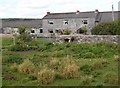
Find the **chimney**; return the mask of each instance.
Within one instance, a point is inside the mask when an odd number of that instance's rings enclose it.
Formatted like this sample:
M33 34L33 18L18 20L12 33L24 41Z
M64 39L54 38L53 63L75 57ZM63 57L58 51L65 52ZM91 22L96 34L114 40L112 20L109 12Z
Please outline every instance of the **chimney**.
M79 14L81 12L78 10L77 9L76 14Z
M50 15L50 12L47 12L47 15Z
M96 8L95 13L99 13L98 8L97 10Z

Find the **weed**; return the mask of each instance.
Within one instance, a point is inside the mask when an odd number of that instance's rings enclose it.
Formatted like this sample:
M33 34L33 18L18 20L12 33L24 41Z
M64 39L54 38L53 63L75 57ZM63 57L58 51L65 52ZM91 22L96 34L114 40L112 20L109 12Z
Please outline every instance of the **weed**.
M50 67L56 70L58 70L58 69L60 65L60 61L58 59L54 58L53 57L50 61L49 66L50 64Z
M55 74L54 70L46 68L44 68L38 72L38 74L37 78L39 83L44 84L48 84L53 82L55 78Z
M18 67L19 72L26 74L31 74L32 72L32 75L35 71L35 67L33 63L28 59L25 59L22 64L21 63Z
M79 77L79 67L76 62L72 59L68 57L67 57L61 62L62 66L61 64L62 67L60 71L62 77L68 79L72 78L76 78Z

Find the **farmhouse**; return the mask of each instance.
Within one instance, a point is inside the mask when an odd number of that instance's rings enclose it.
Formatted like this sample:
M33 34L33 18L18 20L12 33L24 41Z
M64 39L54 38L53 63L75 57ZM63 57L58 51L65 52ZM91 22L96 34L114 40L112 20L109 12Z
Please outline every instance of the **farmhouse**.
M9 34L13 33L13 32L17 33L18 27L23 24L28 26L31 27L32 30L31 33L32 34L39 36L50 37L48 36L54 35L58 35L63 34L64 31L67 30L71 31L71 34L80 34L80 31L83 29L85 29L90 36L91 32L91 29L96 25L103 22L112 22L114 20L118 20L118 12L120 11L116 11L112 12L113 11L100 12L97 10L93 11L83 12L80 12L80 11L64 13L55 13L47 12L47 14L41 19L2 19L2 27L0 29L0 33Z
M52 33L59 34L57 33L62 32L67 29L71 31L74 34L79 34L81 29L84 28L88 29L87 30L87 34L91 34L91 29L96 25L99 23L106 22L112 22L114 20L118 20L118 11L114 11L114 13L111 12L113 11L101 12L100 12L97 10L94 11L86 12L75 11L77 12L63 13L53 13L47 12L46 16L43 17L42 24L43 24L42 26L45 34L46 33Z

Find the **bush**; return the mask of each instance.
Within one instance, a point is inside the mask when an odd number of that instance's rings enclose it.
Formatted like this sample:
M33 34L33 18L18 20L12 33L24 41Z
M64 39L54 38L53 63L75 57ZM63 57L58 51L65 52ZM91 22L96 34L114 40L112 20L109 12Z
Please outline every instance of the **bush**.
M69 64L67 65L62 69L61 74L63 78L69 79L74 78L78 78L79 76L79 66L78 66L75 64Z
M120 28L119 24L120 26L120 21L113 21L115 22L107 23L103 23L99 24L93 28L91 32L92 32L93 35L120 35Z
M38 74L37 78L39 83L44 84L48 84L53 82L55 78L55 74L54 70L48 69L49 68L44 68L38 72Z
M22 64L21 63L18 67L19 72L26 74L34 74L35 70L35 66L34 65L29 59L25 59Z
M70 35L71 33L72 32L68 29L65 29L63 32L64 35Z
M49 64L51 68L56 69L54 70L58 70L58 69L60 65L60 61L58 59L54 58L52 59L51 59Z
M60 70L60 73L63 78L68 79L75 78L79 77L80 73L79 75L79 67L75 61L68 57L62 60L64 61L61 62L61 66L62 66Z
M83 28L78 29L80 34L86 34L87 32L87 31L86 27L81 27Z

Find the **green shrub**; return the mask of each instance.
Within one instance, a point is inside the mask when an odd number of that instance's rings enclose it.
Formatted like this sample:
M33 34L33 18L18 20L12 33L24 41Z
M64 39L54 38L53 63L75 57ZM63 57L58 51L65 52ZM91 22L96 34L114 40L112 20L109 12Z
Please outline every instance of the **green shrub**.
M78 29L80 34L86 34L87 32L87 31L86 27L81 27L83 28Z
M55 74L54 70L46 68L41 69L38 73L38 74L37 78L39 83L42 84L48 84L53 82L55 78Z
M21 63L18 67L18 71L25 74L34 74L35 70L35 66L34 65L29 59L25 59L22 64Z
M70 35L71 34L71 30L67 29L66 28L63 32L64 35Z
M120 26L120 21L113 21L115 22L107 23L103 23L99 24L93 28L91 32L92 32L93 35L120 35L120 28L119 24Z

